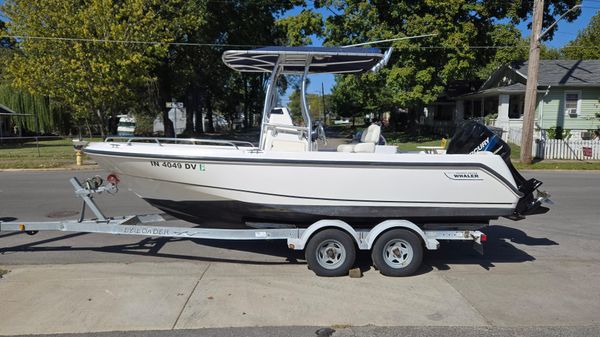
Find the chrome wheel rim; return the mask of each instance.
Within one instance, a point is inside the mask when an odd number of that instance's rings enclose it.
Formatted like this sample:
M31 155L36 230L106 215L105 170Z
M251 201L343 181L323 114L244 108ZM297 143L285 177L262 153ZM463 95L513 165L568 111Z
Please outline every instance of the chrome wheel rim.
M330 239L324 241L318 246L317 251L317 261L319 265L327 269L336 269L345 262L346 256L346 251L343 245L337 240Z
M390 267L395 268L403 268L410 264L413 258L414 253L411 245L406 241L402 239L395 239L389 241L385 246L383 250L383 259Z

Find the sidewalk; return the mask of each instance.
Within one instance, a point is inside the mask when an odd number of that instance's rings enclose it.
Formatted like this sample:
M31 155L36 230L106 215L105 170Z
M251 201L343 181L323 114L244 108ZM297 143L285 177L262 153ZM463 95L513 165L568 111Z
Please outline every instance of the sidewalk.
M403 279L385 278L373 272L360 279L342 278L318 278L303 265L265 266L229 264L177 263L136 263L120 264L52 265L3 267L12 271L0 280L0 296L3 304L0 308L0 334L67 333L130 330L149 330L260 326L309 326L384 325L485 325L485 320L450 286L441 278L432 274ZM444 302L437 301L443 296Z
M558 270L546 269L545 274L532 265L498 267L492 272L472 271L478 266L466 266L449 276L442 272L434 271L408 278L387 278L374 271L367 272L363 278L318 278L302 264L269 266L219 263L163 262L157 263L113 263L25 266L5 266L0 268L11 270L0 281L0 335L98 332L106 331L157 330L265 326L331 326L341 328L351 326L534 326L589 326L599 323L597 315L600 310L598 295L585 290L597 275L580 278L558 277ZM524 286L530 290L525 294L519 294L518 288ZM539 296L548 290L557 288L562 290ZM516 289L512 295L508 289Z

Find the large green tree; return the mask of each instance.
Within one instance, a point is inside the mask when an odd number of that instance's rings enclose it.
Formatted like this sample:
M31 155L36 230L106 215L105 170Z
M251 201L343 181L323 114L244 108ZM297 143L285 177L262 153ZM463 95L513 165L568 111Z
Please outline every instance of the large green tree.
M591 19L587 27L578 33L577 37L560 50L566 59L600 59L600 11L598 11Z
M321 32L322 21L320 15L306 9L294 16L283 17L284 12L296 6L306 6L305 0L282 1L273 0L247 1L243 0L213 1L191 0L187 5L195 8L195 12L203 12L202 20L185 20L176 41L209 44L204 46L173 46L170 50L159 76L161 83L162 96L166 99L171 97L184 100L189 113L188 124L188 131L202 132L200 111L208 117L207 131L212 131L212 112L217 109L231 120L240 103L247 123L252 124L251 116L261 111L264 86L267 76L263 74L241 74L226 67L221 60L222 53L228 49L246 49L267 45L290 44L294 45L310 43L309 35ZM192 115L196 115L196 125L192 125Z
M333 45L344 45L398 37L431 34L436 36L412 40L398 41L388 44L396 48L388 66L382 71L386 80L378 89L390 93L370 96L391 99L396 106L407 107L411 110L432 102L443 92L446 85L450 80L471 79L489 74L492 69L503 62L523 56L523 41L513 25L530 16L532 8L532 1L518 2L508 1L446 0L440 1L427 0L418 2L408 1L345 1L325 1L321 3L342 14L329 17L326 22L326 43ZM552 17L563 13L576 4L575 0L559 1L546 1L545 26L553 22ZM373 91L372 82L364 81L365 85L358 86L356 90ZM578 13L573 11L565 18L570 21L577 17ZM370 105L378 105L382 102L370 101Z
M42 0L25 1L19 0L7 0L1 8L8 20L8 32L12 35L24 36L18 40L18 51L12 54L6 72L15 87L25 89L34 94L46 95L61 101L72 107L77 119L96 122L101 126L100 130L104 135L109 115L136 98L136 89L152 79L150 70L167 51L166 45L159 43L134 43L128 41L143 41L170 42L169 26L163 15L163 1L153 0L86 0L82 1ZM183 0L168 0L173 3L184 3Z

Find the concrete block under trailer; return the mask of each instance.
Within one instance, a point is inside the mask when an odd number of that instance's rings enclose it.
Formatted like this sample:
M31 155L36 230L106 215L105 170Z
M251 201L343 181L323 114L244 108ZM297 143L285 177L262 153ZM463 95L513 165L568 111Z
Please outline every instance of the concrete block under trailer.
M79 220L71 220L36 222L0 222L0 231L21 231L31 235L35 234L39 231L56 231L132 235L155 237L217 239L220 240L287 240L288 248L296 250L304 250L309 268L320 276L339 276L346 275L355 262L357 248L361 250L371 250L374 265L382 274L390 276L407 276L415 272L421 265L424 247L431 251L439 248L439 240L469 240L474 242L474 248L482 254L482 244L486 239L486 234L476 230L423 230L413 223L405 220L385 220L371 229L357 229L340 220L319 220L307 228L228 229L160 226L150 224L169 221L159 214L107 217L103 214L93 199L94 194L105 192L112 193L117 191L116 182L109 176L107 183L103 184L102 179L96 177L86 180L84 186L75 178L69 179L77 196L84 199ZM96 219L84 219L86 206L94 213ZM271 227L266 224L258 224L262 227Z

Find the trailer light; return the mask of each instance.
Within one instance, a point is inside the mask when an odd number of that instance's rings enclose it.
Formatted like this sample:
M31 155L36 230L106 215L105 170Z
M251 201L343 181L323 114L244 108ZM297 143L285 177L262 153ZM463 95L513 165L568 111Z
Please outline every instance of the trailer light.
M481 243L482 242L486 242L487 240L487 236L486 234L482 234L480 238Z
M25 231L25 225L23 224L19 224L19 230L21 231Z
M116 174L109 174L105 180L114 185L117 185L120 181Z

